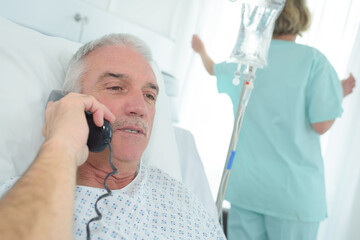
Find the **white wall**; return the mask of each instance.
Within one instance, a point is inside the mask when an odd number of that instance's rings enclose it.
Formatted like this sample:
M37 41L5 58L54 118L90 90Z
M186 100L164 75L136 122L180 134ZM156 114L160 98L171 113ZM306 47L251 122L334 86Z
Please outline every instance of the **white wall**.
M126 32L138 36L147 42L150 46L153 52L154 58L158 63L161 70L173 73L173 54L175 47L175 43L171 39L137 24L110 13L104 10L102 5L94 6L83 1L77 0L34 0L30 1L24 0L0 0L1 7L0 10L0 15L21 24L35 29L48 35L59 36L75 41L86 42L107 33L114 32ZM79 22L75 21L74 17L78 12L82 17L86 17L87 21L83 22Z
M150 1L142 0L79 0L85 2L97 8L114 14L120 17L161 35L167 38L175 40L173 33L178 26L177 21L182 14L183 7L186 3L186 1L172 0L152 0Z

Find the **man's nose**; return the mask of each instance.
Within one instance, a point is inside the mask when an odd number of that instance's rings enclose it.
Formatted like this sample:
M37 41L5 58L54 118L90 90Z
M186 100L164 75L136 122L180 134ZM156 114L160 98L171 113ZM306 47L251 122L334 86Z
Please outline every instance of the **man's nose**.
M126 108L125 110L127 115L136 116L144 116L146 113L146 104L143 93L142 91L134 91L130 93L129 93L126 100Z

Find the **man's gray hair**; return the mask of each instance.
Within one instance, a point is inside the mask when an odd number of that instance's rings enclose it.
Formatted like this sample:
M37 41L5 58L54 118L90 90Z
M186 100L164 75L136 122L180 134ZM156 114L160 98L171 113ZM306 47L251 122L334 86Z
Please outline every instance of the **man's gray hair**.
M83 60L86 55L98 48L104 46L128 46L141 53L150 64L153 60L150 48L148 47L146 43L137 37L129 34L118 33L120 34L109 34L102 37L93 41L87 43L82 46L75 54L70 61L66 75L63 87L63 91L66 93L71 92L76 92L80 93L82 90L81 82L86 70L84 64Z

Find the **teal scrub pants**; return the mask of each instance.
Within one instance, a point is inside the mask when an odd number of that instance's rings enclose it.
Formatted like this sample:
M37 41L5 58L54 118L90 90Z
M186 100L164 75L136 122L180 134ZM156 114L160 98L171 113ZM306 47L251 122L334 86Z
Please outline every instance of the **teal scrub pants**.
M272 217L243 209L237 207L232 205L229 211L227 223L227 236L228 240L316 240L319 226L319 222L305 222L286 220L279 218Z

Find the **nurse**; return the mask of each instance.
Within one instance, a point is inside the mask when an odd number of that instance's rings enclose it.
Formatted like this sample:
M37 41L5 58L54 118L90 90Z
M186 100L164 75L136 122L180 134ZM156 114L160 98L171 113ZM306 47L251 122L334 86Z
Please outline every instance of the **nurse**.
M323 162L320 145L320 135L325 133L342 113L342 98L351 93L356 81L351 74L347 79L340 81L332 65L322 53L315 48L295 43L296 37L309 28L310 14L304 0L287 0L283 10L276 22L268 55L268 65L257 71L255 86L248 104L239 138L237 149L227 191L226 198L231 204L229 212L227 234L229 240L237 239L246 240L316 240L319 223L327 217ZM241 94L242 84L235 87L232 83L237 64L224 62L215 64L206 52L203 44L199 37L194 34L192 44L194 51L200 54L204 65L209 74L216 76L218 91L229 95L232 101L235 116Z

